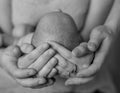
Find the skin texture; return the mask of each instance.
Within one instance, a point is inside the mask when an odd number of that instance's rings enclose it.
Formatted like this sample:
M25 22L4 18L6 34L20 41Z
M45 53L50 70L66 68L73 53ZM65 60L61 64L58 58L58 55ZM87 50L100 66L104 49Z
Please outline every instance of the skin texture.
M82 34L82 35L85 39L86 40L88 39L90 34L89 31L95 27L99 25L102 25L104 23L105 19L101 18L104 16L108 16L106 15L106 11L108 12L110 8L112 3L111 1L109 2L109 0L104 0L108 2L110 3L105 3L103 4L102 0L100 3L99 1L99 5L95 5L98 4L98 3L94 3L94 0L91 1L93 1L92 4L89 14L89 15L87 18L86 24L87 23L89 23L89 25L87 24L84 29L88 29L84 31L82 32L84 33L86 31L86 34ZM71 84L80 84L85 83L91 80L91 78L89 77L84 78L80 76L78 76L78 77L74 79L75 78L73 78L68 81L72 81ZM27 42L30 44L31 44L31 40L29 36L30 36L32 35L28 35L20 41L22 41L23 44L25 40ZM78 15L77 18L78 21L81 19L79 18L83 19L82 17L82 15ZM96 16L95 15L91 15L95 13L93 12L97 12L96 11L100 13ZM66 91L69 90L70 88L68 89L68 88L63 85L61 86L64 86L64 87ZM79 52L81 52L80 48L78 47L81 47L81 43L77 48L79 49ZM53 85L53 89L57 86L56 83L54 87ZM83 12L79 13L84 15L83 16L84 17L85 17ZM61 79L60 82L56 82L59 83L58 85L60 84L61 85ZM74 14L73 18L75 19L76 14L75 16ZM84 9L79 7L78 9L83 9L84 11ZM79 28L79 26L81 27L80 23L78 26ZM103 8L101 11L101 7ZM73 9L75 8L72 8L69 10ZM76 23L77 25L77 21L75 21ZM75 14L73 11L72 13ZM93 18L89 17L90 16L93 16L91 17ZM25 53L27 52L22 51ZM96 18L96 20L93 19ZM82 5L85 6L87 5ZM66 12L68 11L67 9ZM81 6L80 4L79 6ZM73 14L69 14L71 15ZM90 28L89 26L90 24ZM17 30L16 31L17 33Z
M88 29L81 32L83 32L82 37L84 37L86 41L89 40L89 37L91 32L93 28L97 29L98 28L97 26L101 25L106 26L106 24L108 29L109 27L112 31L114 34L114 32L117 33L117 31L116 30L119 23L120 16L119 15L119 3L117 3L118 7L117 9L115 5L114 10L113 8L112 12L109 17L109 21L108 19L105 24L102 23L104 23L106 19L103 19L102 17L106 18L108 14L106 14L110 9L112 3L110 3L114 1L112 0L103 0L107 2L108 3L106 3L101 0L90 0L92 1L91 7L90 7L86 22L84 29ZM90 69L86 69L86 70L81 72L83 73L78 77L75 79L73 78L72 80L76 80L76 82L72 82L71 84L79 84L89 82L87 81L92 80L89 78L93 77L94 72L98 71L99 70L98 66L99 68L103 62L103 60L105 57L99 55L107 55L107 51L102 50L97 52L97 56L96 59L98 59L99 61L97 65L96 62L93 62L94 67L91 64ZM19 68L15 69L11 67L14 65L16 65L17 64L11 64L14 62L12 61L14 60L10 61L11 58L15 58L16 60L16 55L11 56L10 55L8 59L5 58L9 56L5 54L3 60L4 61L0 64L6 64L6 65L3 66L3 68L7 68L5 69L12 74L13 74L13 72L17 73L18 71L22 73L18 73L15 77L15 73L13 76L18 79L16 76L25 76L23 75L27 73L22 74L23 70L19 70ZM66 12L73 16L73 17L76 21L77 19L76 24L78 24L81 17L82 20L83 18L86 13L82 12L76 14L76 9L80 9L84 10L81 5L78 4L78 5L72 3L76 0L69 0L72 1L71 5L73 4L73 7L68 9L65 8L66 4L65 6L66 3L62 4L64 5L64 8L62 8L67 10L64 12ZM31 79L28 80L29 77L27 78L24 77L24 79L20 79L19 77L19 82L17 82L23 86L25 85L29 87L34 86L33 81L36 79ZM25 24L29 24L29 22L26 23L22 22L20 22L24 25L21 26L25 29L20 29L18 32L18 30L14 30L15 33L22 32L26 31L26 26ZM105 42L102 46L104 46L100 48L107 48L107 50L110 45L111 47L111 43L109 46L109 44ZM26 41L30 44L32 43L28 40L31 40L31 38L28 39L22 39L24 44L24 41ZM28 11L32 9L29 8L26 9L25 6L23 9L23 4L21 4L22 6L21 8L24 10ZM25 19L29 17L27 17L23 19L22 16L15 16L17 17L21 20L25 20ZM26 12L21 13L17 11L16 14L21 15L25 14ZM95 36L98 38L96 41L96 43L99 42L100 38L99 40L99 35ZM12 51L10 49L6 51L11 55ZM89 6L82 3L81 3L84 7ZM7 66L8 63L5 62L10 62L11 65ZM59 8L55 7L55 9L53 9L53 11ZM36 80L36 84L35 86L38 85L37 80ZM88 1L86 0L77 0L80 1ZM79 7L77 8L72 8L75 6ZM52 91L53 90L57 87L53 87ZM30 16L29 20L30 20L34 17L31 18ZM93 15L96 13L97 11L97 15ZM105 33L107 29L104 29ZM93 37L92 35L91 35L90 41L92 37ZM17 63L17 59L16 61L13 61L16 63ZM15 7L16 11L18 9ZM67 3L69 5L71 4L69 2L69 4ZM34 15L37 13L33 13ZM19 34L15 34L16 36ZM102 60L100 60L99 59L99 58L102 59ZM17 4L16 2L16 7L17 5L18 6ZM68 11L71 10L72 12ZM62 89L59 90L63 90L63 87ZM62 0L60 0L61 3ZM58 6L58 5L59 4L55 5ZM43 8L44 10L46 9L44 8ZM76 16L77 14L79 15L77 16ZM61 88L61 86L58 87ZM16 0L17 1L18 3L18 0ZM58 3L60 4L59 1ZM22 82L25 81L27 82ZM68 90L69 91L70 87ZM29 1L31 0L27 0ZM99 1L99 3L97 2ZM20 4L19 2L18 4ZM32 3L31 5L33 5ZM41 13L40 11L39 13ZM83 17L82 15L83 13ZM75 15L76 17L75 19ZM85 31L85 35L84 33ZM92 40L94 40L93 38ZM79 45L78 47L80 47ZM114 93L113 91L112 93ZM21 2L20 0L19 1ZM29 38L29 35L28 36ZM11 69L13 70L10 70ZM88 74L89 73L91 74ZM58 89L57 90L58 92Z
M82 40L80 37L80 35L77 29L76 25L73 20L70 16L64 13L60 12L52 12L47 14L42 17L41 17L40 21L37 26L36 30L32 39L32 44L36 47L37 47L43 43L46 42L51 41L55 41L62 45L71 50L79 44ZM69 62L65 63L70 66L65 66L66 69L62 69L58 67L56 67L58 71L59 74L61 74L61 76L66 77L70 77L72 73L73 74L75 75L76 73L75 74L76 69L77 69L75 65ZM58 58L61 56L58 55L56 56L54 56L58 59L59 63L58 63L59 65L63 64L62 60ZM34 66L33 67L34 69Z
M82 40L80 37L79 31L78 31L76 26L72 18L73 17L71 17L67 14L60 12L53 12L49 13L42 17L37 27L32 39L32 44L36 47L40 46L42 43L51 41L55 41L60 44L64 46L70 50L71 50L77 46ZM89 66L88 65L90 64L88 60L92 60L93 56L92 55L90 56L86 56L86 60L83 59L82 58L80 63L78 59L77 58L76 61L78 60L79 63L76 62L76 64L74 62L72 63L68 61L63 60L62 56L61 56L57 54L55 57L56 58L57 58L59 62L58 65L60 65L56 67L58 71L59 74L63 77L63 76L65 77L69 77L69 72L70 74L70 76L74 74L75 75L80 69L84 68L83 65ZM19 65L19 67L25 68L27 67L27 63L22 63L25 61L21 62L20 60ZM32 65L34 66L30 66L33 68L36 68L36 66ZM78 68L76 68L75 64L76 66L77 65L79 64ZM63 65L61 64L65 64L65 66ZM63 69L60 68L63 67Z
M41 18L39 23L38 24L32 40L32 44L36 47L37 47L44 42L50 41L54 41L57 42L67 48L71 50L76 47L80 42L81 44L82 39L79 32L73 19L72 18L72 17L65 13L61 12L52 12L50 13L49 13L45 15L42 17Z
M41 0L35 0L37 1L31 0L23 0L19 1L17 0L13 0L12 4L13 6L12 5L13 13L12 18L13 18L12 20L15 27L13 31L13 35L17 37L20 37L24 35L28 32L32 30L29 28L32 28L36 26L36 25L39 21L41 17L47 13L54 11L58 11L61 10L70 15L71 15L75 22L77 26L77 28L81 29L84 23L89 6L90 2L90 0L73 0L75 1L71 0L67 1L61 0L48 0L48 3L45 2L47 1ZM70 5L70 7L65 7L69 5ZM19 13L18 11L19 9Z

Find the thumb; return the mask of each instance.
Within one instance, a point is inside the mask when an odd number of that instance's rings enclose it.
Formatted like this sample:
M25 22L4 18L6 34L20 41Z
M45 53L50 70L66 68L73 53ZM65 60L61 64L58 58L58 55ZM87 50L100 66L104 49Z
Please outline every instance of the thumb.
M95 30L94 28L90 35L90 40L88 42L88 49L91 51L95 52L99 47L102 42L105 38L106 32L105 34L106 28L103 26L98 26L100 27L96 27Z

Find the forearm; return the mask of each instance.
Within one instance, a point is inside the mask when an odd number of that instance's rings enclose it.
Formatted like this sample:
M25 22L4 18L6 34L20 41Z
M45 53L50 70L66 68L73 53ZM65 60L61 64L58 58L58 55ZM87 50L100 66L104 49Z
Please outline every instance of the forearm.
M118 34L118 32L120 29L120 0L116 0L114 3L113 7L105 23L105 25L109 27L112 31L111 33L114 34Z

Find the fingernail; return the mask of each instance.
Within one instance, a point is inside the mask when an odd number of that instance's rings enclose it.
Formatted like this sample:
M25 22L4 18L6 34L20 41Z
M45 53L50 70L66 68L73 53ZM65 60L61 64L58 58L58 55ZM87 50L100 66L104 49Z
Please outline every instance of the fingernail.
M88 45L88 49L89 47L90 51L94 51L92 52L96 51L97 47L93 42L89 42Z
M31 75L35 75L37 73L36 70L30 70L28 73L29 77Z
M44 78L40 78L38 83L40 84L44 84L48 81Z
M78 50L77 48L73 50L72 53L74 56L79 57L81 56L81 51L80 53L79 48Z

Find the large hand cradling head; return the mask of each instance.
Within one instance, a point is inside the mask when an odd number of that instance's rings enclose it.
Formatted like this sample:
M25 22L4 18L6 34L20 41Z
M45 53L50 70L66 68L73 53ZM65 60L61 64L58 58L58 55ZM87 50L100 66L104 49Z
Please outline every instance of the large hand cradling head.
M50 13L49 13L45 15L41 18L40 22L39 22L34 35L32 40L32 44L36 47L40 45L42 43L48 41L56 41L58 43L71 50L77 46L79 43L80 45L81 40L80 35L77 29L76 25L71 16L69 16L69 15L62 12L52 12Z

